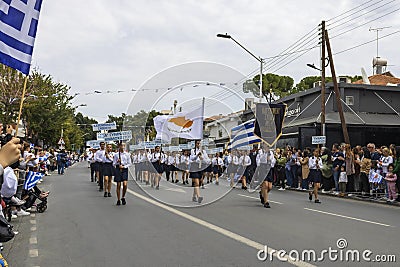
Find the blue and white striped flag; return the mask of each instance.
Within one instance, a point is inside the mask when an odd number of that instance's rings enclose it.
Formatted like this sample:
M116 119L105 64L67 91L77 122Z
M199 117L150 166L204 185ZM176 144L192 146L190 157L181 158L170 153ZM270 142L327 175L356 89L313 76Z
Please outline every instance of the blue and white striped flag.
M241 147L248 146L252 144L261 142L261 141L258 137L254 135L255 122L255 118L246 122L231 129L231 140L229 144L228 145L228 149L236 149Z
M37 172L29 171L27 175L26 176L25 180L24 187L25 190L29 190L35 186L38 182L44 175L45 174Z
M33 50L37 29L42 0L0 0L0 63L4 64L21 72L26 75L29 74Z

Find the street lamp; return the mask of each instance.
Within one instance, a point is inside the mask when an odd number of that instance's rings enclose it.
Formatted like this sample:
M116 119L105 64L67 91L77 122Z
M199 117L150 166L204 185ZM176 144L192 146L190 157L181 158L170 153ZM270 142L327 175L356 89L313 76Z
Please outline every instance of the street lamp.
M260 75L259 94L259 101L261 104L263 96L262 92L263 84L262 78L263 70L263 65L264 61L263 58L259 57L256 56L241 44L237 41L230 35L226 33L224 34L217 34L217 37L226 39L230 39L233 41L248 53L259 62L260 62Z

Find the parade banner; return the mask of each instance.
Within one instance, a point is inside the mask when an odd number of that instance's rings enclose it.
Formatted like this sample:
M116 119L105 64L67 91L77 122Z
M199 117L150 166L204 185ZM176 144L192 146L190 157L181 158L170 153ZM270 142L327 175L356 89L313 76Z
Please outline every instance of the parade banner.
M256 119L254 133L257 136L263 141L270 146L273 146L278 140L282 134L282 130L286 109L286 104L276 104L256 103Z
M115 130L116 128L116 122L112 122L112 123L95 124L92 124L93 130L94 131L111 130Z
M132 132L130 131L123 131L119 132L113 132L104 134L104 140L105 142L116 141L127 141L132 139Z
M100 148L100 142L102 141L96 140L90 140L86 142L86 146L89 147L97 149Z
M97 140L101 140L104 141L104 139L105 133L98 133L96 134L97 136Z

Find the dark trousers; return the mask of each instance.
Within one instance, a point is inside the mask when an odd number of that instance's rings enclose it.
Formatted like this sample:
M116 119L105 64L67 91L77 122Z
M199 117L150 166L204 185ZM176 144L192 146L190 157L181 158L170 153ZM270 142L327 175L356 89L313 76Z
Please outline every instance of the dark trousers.
M348 176L348 181L346 187L346 192L353 192L355 191L354 184L354 175L348 175L347 178Z
M367 174L362 172L360 175L360 191L366 193L368 196L370 191L370 187L369 180Z
M291 169L290 171L292 174L292 184L290 186L293 188L297 188L299 184L299 178L297 174L297 171L299 166L295 165L291 165Z
M333 182L333 177L331 177L327 178L323 176L322 179L323 177L322 181L323 185L323 190L328 191L330 191L332 189L333 185L332 180Z
M98 167L99 176L98 180L99 184L99 187L102 191L103 187L103 173L102 168L103 170L103 164L101 163L99 163L99 169Z
M91 177L91 181L94 181L95 177L94 178L95 174L95 168L94 163L90 163Z

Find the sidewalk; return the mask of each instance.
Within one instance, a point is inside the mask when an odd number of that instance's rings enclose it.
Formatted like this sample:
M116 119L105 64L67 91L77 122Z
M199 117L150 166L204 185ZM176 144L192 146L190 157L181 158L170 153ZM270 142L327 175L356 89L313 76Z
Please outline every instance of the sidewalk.
M359 201L374 203L391 206L395 206L400 207L400 202L396 201L392 202L394 203L389 203L385 200L381 198L379 198L375 199L370 197L364 196L364 197L358 194L347 194L346 192L345 196L341 196L337 194L333 193L335 192L323 193L320 189L318 192L319 195L324 195L324 196L341 198L345 199L349 199ZM303 192L308 194L308 190L304 190L295 188L285 187L286 190ZM280 187L275 187L278 188Z

